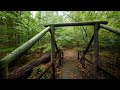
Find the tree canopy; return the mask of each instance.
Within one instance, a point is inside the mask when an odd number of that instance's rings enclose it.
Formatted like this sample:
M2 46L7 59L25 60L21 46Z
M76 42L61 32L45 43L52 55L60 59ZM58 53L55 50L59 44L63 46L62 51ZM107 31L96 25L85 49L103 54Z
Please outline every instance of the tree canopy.
M3 51L7 48L8 49L12 50L16 48L21 45L27 41L43 29L45 24L49 24L73 22L92 21L96 21L100 20L108 21L108 25L115 28L120 28L120 23L119 25L120 19L120 12L118 11L34 11L34 13L31 11L0 11L0 35L0 50ZM55 31L56 36L56 40L58 44L59 47L77 47L81 46L86 47L93 33L93 27L89 26L81 26L77 27L68 27L62 28L64 27L58 28L55 29L59 29ZM117 47L117 49L120 45L120 37L108 31L102 29L99 31L100 37L100 46L104 48L109 46L110 47ZM50 48L49 44L50 44L49 36L50 38L49 32L47 35L43 37L41 41L36 45L39 45L42 49L44 46L45 52L51 49Z

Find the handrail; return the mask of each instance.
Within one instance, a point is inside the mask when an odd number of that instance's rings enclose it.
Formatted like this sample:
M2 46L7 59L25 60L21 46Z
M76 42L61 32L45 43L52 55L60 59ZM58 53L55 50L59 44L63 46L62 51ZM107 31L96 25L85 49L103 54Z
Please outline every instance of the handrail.
M41 38L50 30L51 38L51 62L50 64L46 69L40 76L40 77L44 75L50 68L52 65L53 73L53 79L55 79L55 59L54 61L55 57L55 46L59 56L59 64L61 64L61 54L58 47L57 46L56 42L55 41L54 35L55 27L68 26L77 26L90 25L94 25L94 34L93 34L91 39L89 43L87 48L86 49L83 53L83 56L81 57L85 57L84 56L88 50L90 46L93 41L93 39L95 39L94 41L95 49L94 47L95 51L95 60L96 60L94 64L96 65L95 71L97 72L99 57L98 59L99 55L99 51L98 47L99 49L98 36L98 30L101 28L103 28L120 36L120 30L112 28L108 26L104 25L105 24L109 23L106 21L94 21L92 22L88 22L72 23L65 23L55 24L43 25L48 28L46 28L42 31L36 35L28 41L26 42L22 45L16 49L8 55L1 59L0 62L0 76L1 74L0 78L2 75L2 78L9 78L7 77L8 75L8 66L12 61L16 60L26 53L37 41Z
M42 31L36 35L28 41L16 49L8 55L0 60L0 69L4 68L11 62L19 58L27 52L35 43L47 33L50 29L50 27L45 28L43 31Z
M105 29L118 35L120 35L120 30L118 29L112 28L106 25L100 24L100 27ZM84 55L85 55L89 48L94 38L94 34L93 34L91 39L85 51L84 50Z
M100 23L100 27L105 29L116 34L120 36L120 30L118 29L112 28L108 26L101 24Z
M46 27L53 25L54 27L58 27L69 26L78 26L89 25L102 24L107 24L109 22L105 21L92 21L94 22L90 21L92 22L85 22L73 23L65 23L53 24L43 25Z
M106 70L101 68L99 65L99 52L98 54L99 50L99 46L98 39L99 38L96 39L95 36L95 31L97 35L97 38L98 36L98 31L97 30L94 30L94 34L93 34L91 39L85 51L83 51L85 52L81 54L83 54L80 60L81 62L81 59L85 59L87 62L88 60L84 58L84 56L87 52L90 46L93 41L94 37L95 38L97 41L96 43L94 39L94 46L97 48L93 48L96 50L94 58L95 57L97 58L94 60L97 60L93 63L89 62L92 64L95 64L95 72L95 76L97 76L97 72L99 68L100 69L106 72L111 76L115 78L119 79L119 78L106 71ZM120 36L120 30L118 29L112 28L106 25L101 24L100 23L97 27L98 30L101 28L103 28L107 30ZM78 52L78 61L79 59L79 53L81 52ZM94 28L95 28L95 27L94 26ZM96 62L97 63L95 63L95 62ZM83 65L83 64L82 63L82 65Z

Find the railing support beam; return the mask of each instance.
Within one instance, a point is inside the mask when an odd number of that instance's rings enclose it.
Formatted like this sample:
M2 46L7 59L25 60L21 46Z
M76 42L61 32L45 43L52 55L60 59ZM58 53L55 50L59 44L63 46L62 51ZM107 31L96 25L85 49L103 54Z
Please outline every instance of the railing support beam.
M82 68L85 68L85 61L84 54L84 50L82 50L81 61L80 59L82 66Z
M91 39L85 51L84 52L84 56L86 54L93 41L94 39L94 34L93 34Z
M53 79L55 79L55 35L54 26L52 24L51 27L50 31L51 37L51 59L52 65L53 75Z
M100 26L98 25L100 24L95 24L94 27L94 49L95 53L94 51L95 62L94 60L95 68L95 77L96 79L98 75L98 71L99 61L99 42L98 31Z
M55 45L59 58L59 64L61 67L61 58L62 60L61 55L61 49L59 49L56 43L56 42L55 40Z
M49 31L50 27L45 28L43 31L42 31L29 40L25 43L16 49L8 55L0 60L0 78L7 79L8 79L8 65L12 62L18 59L28 51L37 41L41 38Z
M120 29L111 28L111 27L101 24L100 23L100 27L105 29L116 34L120 36Z
M109 22L105 21L91 21L89 22L83 22L71 23L65 23L53 24L43 25L46 27L53 25L55 26L53 27L58 27L71 26L80 26L93 25L97 23L98 24L107 24Z

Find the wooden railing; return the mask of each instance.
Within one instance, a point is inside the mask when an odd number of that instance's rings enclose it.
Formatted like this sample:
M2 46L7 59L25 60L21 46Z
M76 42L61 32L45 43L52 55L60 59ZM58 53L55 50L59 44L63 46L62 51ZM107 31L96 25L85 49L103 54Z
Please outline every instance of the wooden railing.
M49 65L45 70L39 77L39 78L43 76L50 68L51 66L52 68L52 73L53 71L52 76L54 80L56 77L55 72L56 74L55 65L55 48L57 52L59 57L59 65L61 65L61 61L63 58L63 52L58 48L56 43L55 40L55 27L70 26L85 26L87 25L94 26L94 33L85 51L83 49L82 53L82 57L80 61L82 61L83 67L85 67L85 61L84 57L93 41L94 39L94 47L95 55L94 53L95 60L93 64L94 64L95 68L95 77L97 77L98 68L100 68L99 65L99 45L98 30L101 28L103 28L119 35L120 35L120 30L114 29L109 27L105 25L102 24L106 24L109 22L105 21L95 21L93 22L87 22L73 23L69 23L55 24L43 25L48 28L46 28L31 39L25 43L21 46L16 49L8 55L2 59L0 61L0 78L3 79L8 79L8 65L12 62L16 60L25 54L35 43L39 40L49 31L50 31L51 39L51 60ZM80 58L79 59L80 52L78 52L78 53L78 61Z
M56 42L55 44L54 34L54 30L53 26L52 26L45 28L45 29L36 35L28 41L16 49L8 55L0 60L0 79L8 79L8 67L11 62L15 61L24 55L38 40L40 40L49 30L51 34L51 65L50 63L46 70L42 73L40 77L43 76L46 71L52 66L53 70L53 78L55 78L55 70L54 65L55 67L54 63L55 55L55 46L57 48L57 52L59 52L59 59L60 57L59 62L62 62L60 61L61 59L61 54L63 53L60 53L60 49L58 49Z
M82 61L82 66L85 67L85 65L84 56L87 51L89 48L94 38L94 47L95 55L94 53L95 57L94 55L95 59L94 63L95 69L95 77L99 76L97 75L99 64L99 44L98 35L98 31L100 27L100 24L106 24L109 22L105 21L95 21L93 22L87 22L73 23L69 23L55 24L45 25L45 27L52 26L56 27L69 26L86 26L87 25L94 26L94 33L87 48L86 47L85 53L83 50L82 58L80 59L83 59L79 61ZM78 60L79 58L79 52L78 54Z
M95 24L94 27L94 34L92 36L92 38L91 38L89 43L86 49L85 48L85 52L83 49L82 54L79 50L78 55L78 61L79 59L84 69L85 65L85 60L94 65L95 65L95 77L98 78L98 74L97 76L99 70L102 70L111 76L116 79L120 79L120 78L117 77L113 75L109 72L106 71L108 70L106 70L102 67L100 67L99 54L99 44L98 40L99 42L98 34L98 30L101 28L103 28L107 30L120 36L120 30L113 28L110 27L102 24ZM90 47L93 41L94 39L94 49L95 53L94 56L95 60L96 61L92 62L85 58L86 52L87 54L88 50ZM81 59L80 56L80 52L81 54Z

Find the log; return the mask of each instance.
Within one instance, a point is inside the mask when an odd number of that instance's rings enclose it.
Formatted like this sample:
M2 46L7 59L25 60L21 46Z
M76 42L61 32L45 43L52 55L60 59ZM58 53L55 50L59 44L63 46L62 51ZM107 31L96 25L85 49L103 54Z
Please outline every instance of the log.
M40 58L33 61L25 65L20 68L19 68L13 72L11 73L9 73L9 79L24 79L28 77L32 71L33 68L37 66L46 61L50 61L50 53L46 53L48 54L45 54Z
M53 75L53 79L55 79L55 35L54 26L52 24L51 27L50 31L51 37L51 59L52 65Z
M34 78L31 79L38 79L42 77L50 68L52 66L52 62L50 62L50 63L45 69L38 77Z
M9 64L15 60L19 60L17 59L19 58L25 54L36 42L40 39L49 31L50 27L48 27L46 28L42 31L29 40L19 47L12 52L8 55L0 60L0 69L2 69L9 65Z
M94 39L94 34L93 34L91 39L85 51L84 52L84 56L86 54L92 43Z
M94 59L95 71L95 77L96 79L98 75L98 71L99 61L99 40L98 31L100 27L99 28L99 24L95 24L94 27L94 52L95 50L94 55L95 61Z
M100 27L105 29L116 34L120 36L120 29L111 28L111 27L101 24L100 23Z
M85 68L85 59L84 54L84 50L82 50L82 53L80 61L82 65L82 68Z
M91 21L89 22L83 22L71 23L63 23L53 24L43 25L46 27L53 25L54 27L58 27L69 26L80 26L89 25L102 24L107 24L109 22L105 21Z

